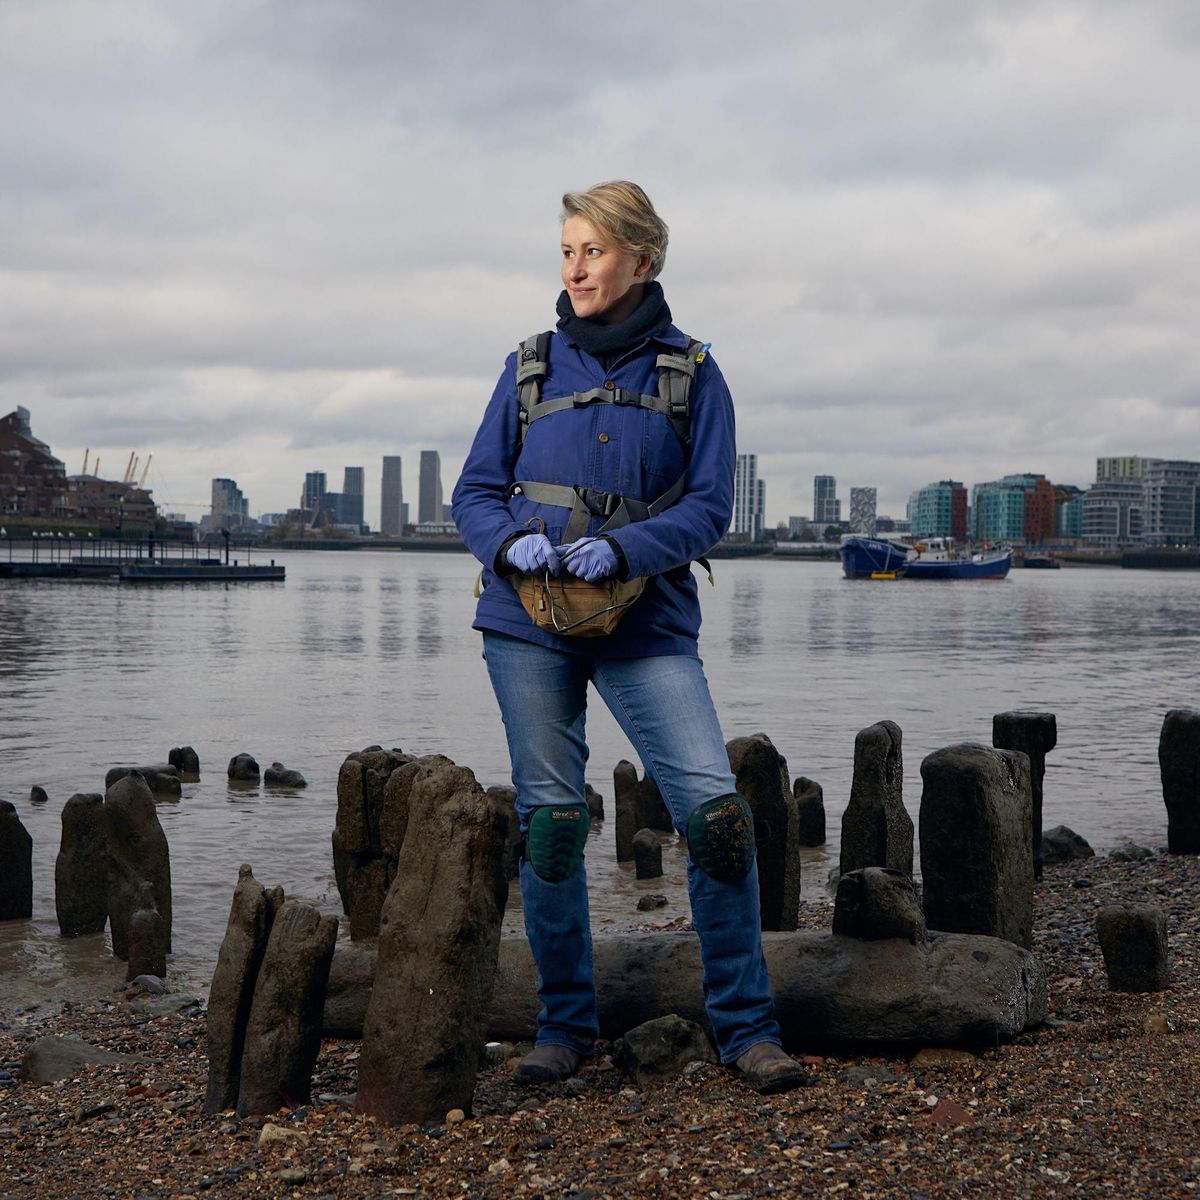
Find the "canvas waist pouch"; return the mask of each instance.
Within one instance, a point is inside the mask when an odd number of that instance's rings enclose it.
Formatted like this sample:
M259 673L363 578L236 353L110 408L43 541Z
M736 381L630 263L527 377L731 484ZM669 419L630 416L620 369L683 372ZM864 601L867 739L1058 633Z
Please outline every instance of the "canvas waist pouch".
M623 581L611 578L590 583L566 574L555 577L547 572L543 575L519 575L511 580L526 612L538 627L564 636L595 637L611 634L623 616L642 594L646 581L644 577Z

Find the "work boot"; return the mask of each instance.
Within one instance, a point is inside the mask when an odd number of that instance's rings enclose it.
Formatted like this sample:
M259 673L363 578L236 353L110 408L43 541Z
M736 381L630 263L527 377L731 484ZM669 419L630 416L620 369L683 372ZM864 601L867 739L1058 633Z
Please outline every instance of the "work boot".
M761 1042L751 1047L737 1059L735 1065L752 1088L761 1093L772 1094L810 1085L815 1081L804 1072L800 1063L786 1054L777 1043Z
M537 1046L520 1060L514 1074L515 1083L527 1086L559 1082L571 1077L582 1063L584 1056L563 1045L548 1044Z

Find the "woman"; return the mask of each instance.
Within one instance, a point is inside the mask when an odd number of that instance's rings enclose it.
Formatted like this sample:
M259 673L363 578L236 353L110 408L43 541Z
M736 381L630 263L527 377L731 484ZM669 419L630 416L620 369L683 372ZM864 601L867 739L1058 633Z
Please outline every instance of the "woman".
M806 1081L798 1064L782 1051L761 947L752 817L734 786L721 733L697 651L700 611L690 564L721 539L731 519L735 454L732 402L717 364L674 326L660 284L668 231L640 186L615 181L563 196L562 283L556 331L549 338L529 339L507 361L453 495L453 519L485 569L474 627L483 632L485 657L506 729L524 846L519 874L527 932L538 970L541 1010L535 1048L518 1064L517 1079L528 1084L566 1079L592 1051L598 1034L583 850L589 821L584 795L586 689L591 682L629 737L689 845L689 895L702 953L706 1005L723 1063L733 1064L761 1091L780 1091ZM549 573L588 580L645 578L645 590L606 637L571 637L533 623L512 585L518 576Z

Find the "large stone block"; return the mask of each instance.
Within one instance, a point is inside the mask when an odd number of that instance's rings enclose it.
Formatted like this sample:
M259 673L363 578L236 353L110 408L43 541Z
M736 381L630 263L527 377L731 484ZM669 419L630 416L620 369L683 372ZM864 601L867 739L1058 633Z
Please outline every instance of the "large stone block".
M795 796L791 793L787 763L765 733L730 740L726 747L737 790L748 803L753 813L759 886L761 927L765 930L791 930L797 928L801 880L799 829Z
M344 910L349 918L352 940L377 936L383 900L392 880L408 817L408 797L419 763L398 750L387 751L375 746L347 756L339 771L337 787L337 812L332 839L334 870ZM439 761L449 761L437 756L430 756Z
M900 939L861 941L820 931L764 932L763 947L771 978L777 1016L785 1044L798 1050L831 1042L854 1044L994 1045L1041 1023L1046 1015L1046 984L1040 961L1031 953L1000 939L956 934L933 934L926 946ZM593 939L601 1036L614 1040L641 1023L671 1013L706 1026L698 942L692 933L597 934ZM539 1006L534 965L526 940L503 939L488 1032L499 1041L533 1037Z
M815 781L804 777L799 777L794 781L793 793L796 803L799 842L802 847L814 847L824 845L826 840L826 817L823 801L823 790L821 785Z
M604 797L590 784L585 784L585 799L591 820L594 822L603 820L605 816L604 803Z
M62 936L68 938L102 932L108 917L107 897L108 871L106 836L103 812L104 797L99 794L75 794L68 800L61 813L62 835L55 866L55 892L56 914Z
M321 1022L326 983L337 934L337 917L321 915L316 908L294 901L285 901L275 915L255 988L245 1035L237 1107L238 1115L264 1114L310 1102L311 1077L320 1047Z
M126 981L132 981L141 976L153 976L164 980L167 973L168 938L166 926L155 905L153 890L148 882L142 880L140 902L130 917L127 929L127 944L128 962Z
M1042 879L1043 865L1041 853L1043 818L1043 790L1046 754L1057 745L1056 717L1053 713L1017 710L995 714L993 718L993 747L1026 753L1030 760L1032 843L1034 857L1033 866L1035 879Z
M644 828L635 835L633 845L636 879L660 878L663 874L662 861L662 847L656 832Z
M172 748L169 752L168 760L170 764L176 768L183 779L190 781L198 781L200 774L200 763L197 752L190 746Z
M385 751L376 745L346 756L339 771L337 786L337 812L335 824L343 850L352 853L380 853L380 818L384 803L384 790L394 769L413 760L399 751Z
M1008 939L1025 948L1032 945L1033 860L1031 846L1031 794L1028 757L1023 754L965 742L932 753L922 762L923 792L919 816L922 881L926 922L930 930L983 934Z
M855 740L853 779L850 800L842 819L840 869L842 874L868 867L881 867L900 871L911 876L913 869L913 823L903 805L902 730L893 721L881 721L860 731Z
M120 779L131 774L139 774L155 796L181 797L181 782L180 771L170 764L152 764L138 767L113 767L106 773L105 782L106 790Z
M392 1123L440 1119L450 1108L470 1109L494 977L501 922L507 895L505 852L509 822L505 811L485 794L469 770L444 762L425 763L411 786L407 829L393 884L385 902L380 932L377 975L366 1016L359 1074L358 1102L360 1110Z
M8 801L0 801L0 920L29 919L32 915L33 876L32 869L32 837L24 827L14 805Z
M832 927L834 934L868 940L902 938L914 944L924 944L926 937L925 920L914 882L909 875L894 869L869 867L841 875L838 883Z
M984 1046L1008 1040L1046 1019L1046 985L1040 959L1009 942L981 936L933 933L926 945L901 939L867 941L818 931L764 932L763 947L785 1044L799 1049L829 1042L867 1046L893 1043ZM594 934L593 943L601 1037L616 1040L639 1024L672 1013L707 1026L698 942L693 933ZM536 990L536 971L524 937L502 938L487 1035L496 1040L523 1040L535 1036L540 1005ZM343 947L335 958L325 1033L329 1036L360 1037L374 972L375 951L369 947Z
M1167 712L1161 730L1158 750L1163 793L1168 819L1168 849L1173 854L1200 854L1200 710L1176 709Z
M1084 860L1095 856L1094 850L1084 837L1064 825L1057 825L1043 834L1040 845L1042 862L1046 865L1057 865Z
M106 1066L115 1064L147 1062L144 1058L109 1051L73 1037L45 1036L35 1040L22 1057L19 1076L22 1081L36 1085L48 1084L68 1078L89 1065L97 1064Z
M254 879L249 864L240 867L226 929L210 988L207 1012L207 1053L209 1065L205 1111L211 1113L233 1108L237 1103L245 1036L255 987L274 917L284 900L282 888L276 888L269 892Z
M1110 989L1114 991L1144 993L1166 989L1170 983L1166 915L1158 905L1123 903L1102 907L1096 915L1096 928L1105 964Z
M719 1059L704 1029L697 1023L671 1013L644 1023L627 1031L616 1046L616 1061L643 1087L655 1081L678 1075L692 1062L718 1063Z
M302 789L307 787L307 782L300 771L286 767L283 763L276 761L263 773L263 782L265 786L295 789Z
M243 752L231 757L227 767L227 777L231 782L245 784L254 784L259 782L261 778L261 771L258 763L251 754Z
M668 832L673 829L672 820L655 782L649 775L639 780L636 767L626 760L621 760L613 770L614 788L616 855L618 862L634 861L633 840L641 828Z
M137 772L118 778L106 792L103 807L108 869L107 898L113 954L122 960L128 957L127 942L129 919L140 904L142 881L150 882L155 906L164 923L168 949L171 945L172 907L171 879L168 842L160 824L150 788Z

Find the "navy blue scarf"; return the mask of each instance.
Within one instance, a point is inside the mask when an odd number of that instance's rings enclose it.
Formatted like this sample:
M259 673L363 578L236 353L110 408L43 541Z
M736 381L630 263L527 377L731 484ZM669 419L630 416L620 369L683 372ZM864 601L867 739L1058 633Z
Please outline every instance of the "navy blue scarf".
M631 315L619 323L609 324L597 319L581 318L575 315L567 291L563 290L558 299L556 308L559 318L556 327L588 353L596 357L606 356L638 345L647 338L664 333L671 324L671 313L661 286L656 280L645 285L641 299Z

